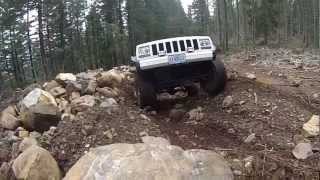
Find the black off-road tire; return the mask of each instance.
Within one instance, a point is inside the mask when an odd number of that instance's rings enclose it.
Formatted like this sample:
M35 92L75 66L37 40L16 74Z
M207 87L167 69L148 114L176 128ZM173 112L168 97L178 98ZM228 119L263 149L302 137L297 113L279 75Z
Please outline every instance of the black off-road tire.
M194 84L186 86L185 87L186 91L188 92L188 96L193 97L197 96L199 94L199 90L197 86Z
M155 106L157 102L157 98L155 89L152 83L144 78L142 77L143 76L138 74L136 80L136 92L138 104L141 108L147 107L148 106L153 107Z
M213 61L212 65L212 69L209 73L209 77L206 81L202 81L201 83L201 87L209 94L213 96L215 96L219 94L219 93L223 91L226 85L227 79L227 75L225 67L222 61L218 59L217 59Z

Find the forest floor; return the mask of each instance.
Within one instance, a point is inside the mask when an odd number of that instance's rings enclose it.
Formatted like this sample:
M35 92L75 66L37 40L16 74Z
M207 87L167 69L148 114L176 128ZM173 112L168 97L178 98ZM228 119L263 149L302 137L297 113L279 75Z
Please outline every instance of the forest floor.
M58 126L55 135L45 146L54 156L65 173L89 148L114 143L136 143L141 141L141 135L160 136L169 139L172 144L180 146L186 149L205 149L217 151L228 160L238 179L284 179L288 177L298 179L319 179L320 165L320 141L319 137L306 140L313 145L314 154L306 160L298 160L291 154L302 133L302 127L314 114L320 114L320 100L316 95L320 93L320 55L312 53L295 53L290 50L260 48L256 50L241 51L222 57L225 61L229 76L229 80L225 91L217 97L210 97L201 91L198 97L183 96L163 98L157 111L145 111L137 107L133 87L129 85L122 87L120 106L119 112L111 113L99 107L91 109L87 112L78 114L73 121L61 121ZM179 109L188 112L198 108L199 119L191 119L187 114L177 121L172 119L171 115L172 109ZM232 96L233 103L225 108L221 106L226 96ZM254 74L256 79L248 78L248 73Z

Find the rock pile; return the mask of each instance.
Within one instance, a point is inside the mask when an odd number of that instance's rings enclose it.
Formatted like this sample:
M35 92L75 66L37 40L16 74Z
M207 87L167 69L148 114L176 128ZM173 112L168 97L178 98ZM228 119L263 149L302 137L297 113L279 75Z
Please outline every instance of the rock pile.
M41 147L39 141L46 141L54 136L56 126L60 123L61 119L68 117L73 117L78 113L83 112L95 106L99 105L103 108L111 108L115 110L121 94L119 88L122 83L133 83L134 74L130 72L129 67L118 67L106 72L101 70L84 72L76 75L69 73L64 73L58 74L54 80L44 83L43 86L37 85L33 85L21 91L22 96L17 99L21 100L15 105L11 105L1 112L0 117L0 128L5 129L5 138L0 137L0 161L2 165L1 170L6 172L1 174L6 174L3 179L9 179L10 171L12 171L10 178L30 180L50 179L55 180L61 179L61 173L56 161L49 152ZM7 160L10 163L2 163ZM10 147L12 152L10 154Z
M29 91L16 106L10 106L1 113L0 120L0 126L9 130L14 130L21 125L26 129L31 131L35 130L39 132L43 132L47 130L52 126L56 126L60 120L63 114L68 114L82 112L96 105L98 98L116 98L120 95L120 90L117 88L125 81L131 83L133 82L133 73L129 71L129 67L123 66L124 67L119 67L106 72L101 70L95 71L89 71L85 73L80 73L76 75L69 73L64 73L58 74L54 80L45 83L41 88L37 87ZM116 101L115 99L111 100L109 99L108 102L112 101L114 105Z

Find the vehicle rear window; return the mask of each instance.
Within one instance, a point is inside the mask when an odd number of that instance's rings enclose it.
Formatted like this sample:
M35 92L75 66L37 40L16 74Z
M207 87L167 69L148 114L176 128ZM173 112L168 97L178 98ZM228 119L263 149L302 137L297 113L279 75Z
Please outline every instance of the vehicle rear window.
M179 52L178 44L177 41L173 41L173 46L174 52Z
M171 44L170 42L166 42L166 47L167 53L172 53Z
M186 40L187 47L192 47L191 40Z
M197 39L193 39L194 49L197 50L199 49L199 47Z
M164 51L164 44L163 43L159 43L159 51Z
M185 44L183 40L181 40L179 41L180 45L181 51L186 51L186 49Z
M152 48L153 55L158 55L157 48L156 44L154 44L153 43Z

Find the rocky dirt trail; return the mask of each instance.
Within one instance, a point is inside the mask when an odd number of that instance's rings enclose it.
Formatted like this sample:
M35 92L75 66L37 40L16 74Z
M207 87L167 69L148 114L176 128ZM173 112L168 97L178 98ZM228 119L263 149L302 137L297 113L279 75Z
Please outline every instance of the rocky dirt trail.
M110 78L110 74L100 71L92 71L78 74L76 84L65 81L71 76L55 78L57 82L64 85L59 85L52 81L42 87L55 96L61 115L61 120L46 131L38 132L22 128L15 129L21 124L11 124L12 130L0 129L0 162L2 166L0 172L11 166L10 160L16 158L19 154L19 149L25 136L35 138L40 146L46 149L52 154L64 176L76 162L93 148L116 143L142 143L141 137L149 136L162 137L170 141L171 145L176 145L185 149L204 149L216 152L226 159L236 179L319 179L320 165L319 121L320 107L320 55L313 52L299 52L283 49L276 49L261 48L255 50L243 51L223 57L227 65L229 80L225 91L217 97L210 97L205 93L200 91L198 96L189 97L186 92L180 91L174 95L164 94L160 95L159 109L141 109L136 104L133 76L128 67L124 67L116 69L121 74L121 78ZM53 113L41 106L43 114ZM20 109L18 119L22 119ZM36 113L29 108L28 112Z

